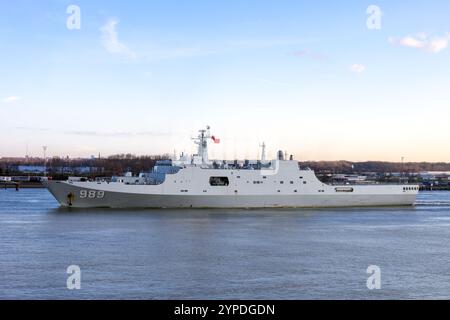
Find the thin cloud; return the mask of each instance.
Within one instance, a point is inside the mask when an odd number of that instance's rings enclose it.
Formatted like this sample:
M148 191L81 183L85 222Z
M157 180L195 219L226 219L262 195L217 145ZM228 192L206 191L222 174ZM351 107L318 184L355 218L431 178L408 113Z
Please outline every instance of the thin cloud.
M123 55L127 56L130 58L135 58L136 56L134 52L132 51L124 44L119 40L117 29L118 24L118 20L114 18L110 18L100 29L101 33L101 41L103 46L109 53Z
M258 79L258 81L260 81L266 84L274 85L279 86L298 86L298 84L286 82L274 80L268 79Z
M193 47L179 47L181 48L164 49L166 48L158 49L154 49L144 56L147 58L150 59L171 59L186 58L202 56L211 54L213 52L199 48Z
M351 71L355 73L359 73L357 74L363 73L366 69L365 65L361 64L353 64L350 68Z
M11 97L7 97L3 99L3 102L6 103L12 103L22 100L22 98L17 96L9 96Z
M409 35L405 37L401 38L390 37L388 40L392 45L396 45L403 46L411 48L419 49L431 53L437 53L447 48L449 44L450 40L450 33L443 36L437 36L431 37L424 33L420 33L414 36Z
M94 137L92 136L103 137L126 137L149 136L169 136L173 134L173 132L151 131L135 131L137 132L129 131L106 131L84 130L79 130L63 131L51 128L41 127L32 127L22 126L20 127L16 127L16 129L25 131L36 132L50 132L54 133L72 135L83 136L87 136Z
M40 127L42 128L35 127L19 126L20 127L16 127L16 129L21 130L27 131L38 132L50 131L53 129Z
M144 136L167 136L171 134L168 132L145 131L134 132L126 131L102 131L78 130L76 131L67 131L65 132L66 134L83 136L88 136L111 137L123 137Z
M295 56L299 58L311 58L317 60L322 60L328 57L320 53L315 52L308 50L300 50L292 53Z
M283 46L298 45L315 39L295 38L264 38L260 39L250 38L243 38L245 39L240 39L229 41L225 43L227 47L236 48L248 48L253 49L275 47L281 47Z

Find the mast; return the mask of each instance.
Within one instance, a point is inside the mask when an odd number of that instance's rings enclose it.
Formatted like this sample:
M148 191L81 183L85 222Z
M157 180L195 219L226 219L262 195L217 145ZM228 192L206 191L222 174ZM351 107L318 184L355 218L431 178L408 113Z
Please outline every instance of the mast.
M203 165L204 164L208 163L208 139L211 139L210 128L210 126L207 126L206 129L199 130L199 133L197 138L193 138L195 144L199 145L198 146L197 156L200 156L202 160Z
M261 162L267 161L266 160L266 145L264 141L260 146L261 148Z

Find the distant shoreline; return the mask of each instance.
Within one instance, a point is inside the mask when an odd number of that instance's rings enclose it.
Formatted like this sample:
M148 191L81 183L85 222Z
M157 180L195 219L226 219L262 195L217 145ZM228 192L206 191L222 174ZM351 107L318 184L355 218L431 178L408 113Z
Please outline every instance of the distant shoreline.
M16 188L17 185L19 189L27 188L25 189L31 189L46 188L39 182L35 182L17 183L3 183L5 182L1 183L0 184L1 189L12 189Z
M0 183L0 189L15 189L17 184L19 190L22 189L39 189L46 188L39 182L35 182L15 183L6 183L2 182L4 183ZM445 186L443 187L435 187L421 186L419 191L450 191L450 187Z

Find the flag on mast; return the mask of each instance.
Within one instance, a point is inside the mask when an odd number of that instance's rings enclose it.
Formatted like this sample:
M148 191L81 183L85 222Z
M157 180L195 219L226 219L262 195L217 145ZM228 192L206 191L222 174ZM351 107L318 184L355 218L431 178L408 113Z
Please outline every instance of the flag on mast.
M219 139L214 136L211 137L211 138L214 142L215 143L217 144L220 143L220 139Z

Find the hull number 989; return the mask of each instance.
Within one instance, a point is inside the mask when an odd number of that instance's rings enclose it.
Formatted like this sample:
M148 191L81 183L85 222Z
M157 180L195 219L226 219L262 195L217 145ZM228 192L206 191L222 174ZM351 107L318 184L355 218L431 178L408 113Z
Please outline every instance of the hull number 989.
M105 193L104 191L90 190L80 190L80 198L98 199L100 199L104 197Z

